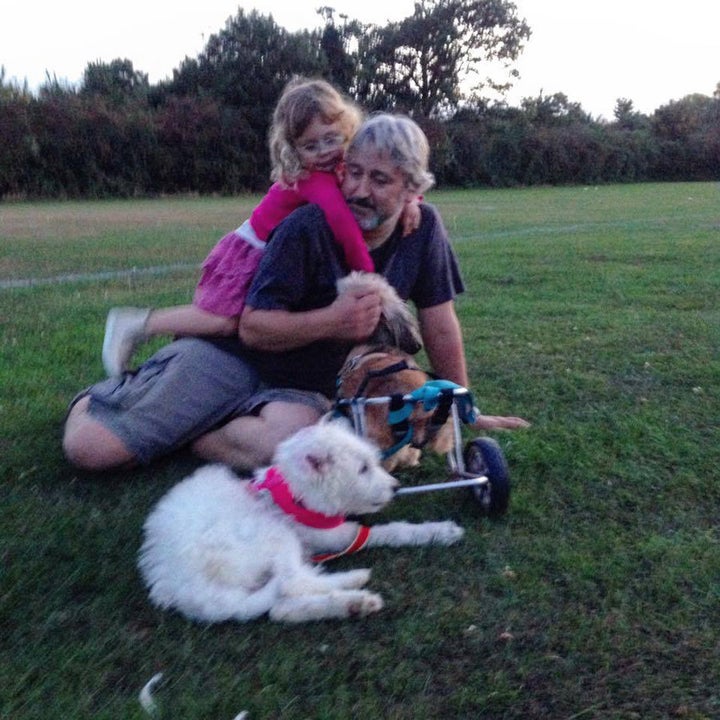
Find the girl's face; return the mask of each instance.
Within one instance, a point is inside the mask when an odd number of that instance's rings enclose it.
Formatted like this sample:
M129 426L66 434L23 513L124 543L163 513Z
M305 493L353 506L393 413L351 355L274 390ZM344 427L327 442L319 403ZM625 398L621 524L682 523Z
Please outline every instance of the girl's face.
M305 170L310 172L315 171L332 172L343 158L345 146L347 139L342 131L341 123L337 121L332 123L325 123L320 117L316 117L295 141L295 147L302 165Z

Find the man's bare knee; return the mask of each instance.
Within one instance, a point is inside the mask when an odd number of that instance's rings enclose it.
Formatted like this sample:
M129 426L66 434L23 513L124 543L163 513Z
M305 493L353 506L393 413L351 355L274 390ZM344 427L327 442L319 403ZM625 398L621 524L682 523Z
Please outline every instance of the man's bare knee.
M197 439L191 445L192 451L200 457L208 461L225 463L239 469L250 470L270 463L277 444L303 427L313 424L319 420L321 414L312 407L298 403L272 402L264 406L258 416L245 416L236 418L220 428Z
M260 413L260 417L266 424L269 431L274 433L276 441L282 440L304 427L315 424L320 419L321 415L314 407L300 403L273 401L263 407Z
M71 409L66 422L62 443L63 452L68 462L80 469L91 471L97 471L120 467L134 464L135 459L120 439L88 414L89 398L85 396Z
M211 462L220 462L231 466L239 470L251 470L258 466L268 464L268 458L264 441L265 439L260 419L252 416L237 417L223 426L198 438L191 443L191 450L202 459Z
M221 441L219 439L220 431L214 431L201 436L190 443L190 448L193 453L206 460L212 461L218 459L216 456L216 449Z
M275 401L267 404L261 411L259 418L263 425L264 442L271 456L274 452L275 447L281 442L303 428L315 424L320 419L321 415L315 408L300 403L296 403Z

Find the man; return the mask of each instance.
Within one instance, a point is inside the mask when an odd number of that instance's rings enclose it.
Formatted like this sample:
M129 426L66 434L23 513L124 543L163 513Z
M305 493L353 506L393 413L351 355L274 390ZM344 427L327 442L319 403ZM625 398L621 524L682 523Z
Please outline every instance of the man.
M301 427L316 421L327 408L337 372L351 347L369 337L380 319L380 300L376 293L337 295L336 281L348 272L321 210L312 204L295 211L273 234L247 299L237 339L202 340L189 337L170 344L123 381L107 380L89 389L70 409L63 444L68 459L80 467L96 470L151 460L187 443L203 458L247 469L268 463L277 443ZM427 168L429 152L426 136L410 118L380 114L364 122L345 155L347 170L341 189L369 247L376 271L383 274L403 298L414 302L429 363L437 375L467 387L468 381L461 333L453 298L464 289L457 264L438 213L430 205L422 204L419 228L404 238L398 225L404 207L431 186L433 179ZM477 427L524 427L528 423L518 418L481 417Z

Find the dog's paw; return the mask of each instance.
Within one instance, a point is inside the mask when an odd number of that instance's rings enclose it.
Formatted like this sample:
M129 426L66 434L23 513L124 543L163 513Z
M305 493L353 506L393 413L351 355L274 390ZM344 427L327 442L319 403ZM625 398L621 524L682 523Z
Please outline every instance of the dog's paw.
M359 592L357 596L349 600L347 605L348 615L351 617L364 617L370 614L378 612L383 608L384 604L381 596L377 594L368 592Z
M464 535L464 529L451 520L442 522L432 523L433 527L433 533L432 542L437 544L450 545L459 541Z
M356 588L360 588L367 584L371 576L371 569L357 569L345 572L343 575L343 587L350 589Z

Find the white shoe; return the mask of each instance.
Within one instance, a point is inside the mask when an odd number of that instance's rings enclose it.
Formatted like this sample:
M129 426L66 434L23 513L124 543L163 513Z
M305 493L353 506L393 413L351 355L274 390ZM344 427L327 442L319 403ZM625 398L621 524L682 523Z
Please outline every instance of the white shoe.
M151 310L146 308L118 307L110 310L106 321L105 332L102 350L102 362L108 377L119 377L127 370L127 365L137 346L146 340L145 325Z

